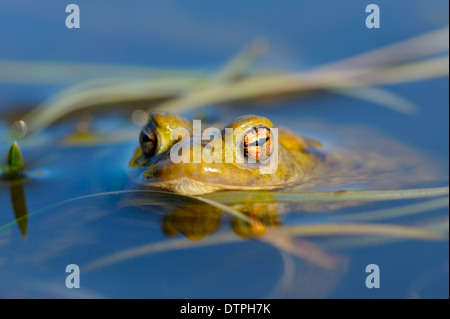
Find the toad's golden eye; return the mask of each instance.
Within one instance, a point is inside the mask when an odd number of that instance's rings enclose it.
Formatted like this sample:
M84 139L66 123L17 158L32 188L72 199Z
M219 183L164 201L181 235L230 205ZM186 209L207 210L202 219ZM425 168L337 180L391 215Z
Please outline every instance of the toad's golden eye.
M243 150L244 158L250 162L258 162L267 158L271 155L273 148L273 143L271 134L270 129L264 126L260 126L258 127L254 127L245 133L243 140Z
M139 140L141 148L146 158L152 157L155 153L157 146L157 137L154 131L153 127L153 123L149 122L143 128L140 135Z

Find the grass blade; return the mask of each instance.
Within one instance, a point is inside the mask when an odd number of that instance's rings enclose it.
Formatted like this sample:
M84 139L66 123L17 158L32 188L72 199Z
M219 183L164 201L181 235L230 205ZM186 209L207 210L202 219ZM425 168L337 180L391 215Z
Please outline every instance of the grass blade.
M344 214L338 214L330 215L327 219L338 221L342 221L349 220L353 222L370 221L379 220L383 220L395 218L412 215L447 207L449 206L449 196L444 198L440 198L420 203L411 204L389 209L384 209L360 213Z
M359 235L368 236L377 236L414 239L429 240L442 240L447 237L444 233L432 230L420 228L405 226L378 224L346 223L340 223L336 224L327 224L305 225L285 227L279 230L296 236L339 236Z
M418 198L423 198L440 196L449 194L449 187L439 187L435 188L423 188L415 189L393 190L369 191L355 191L351 190L311 192L253 192L258 196L258 201L263 201L266 193L269 200L273 200L285 202L300 203L308 202L312 201L317 202L330 202L353 201L375 201L394 200ZM252 191L241 192L237 191L231 191L227 192L219 192L203 195L203 197L223 203L228 203L244 201L250 202L252 199Z

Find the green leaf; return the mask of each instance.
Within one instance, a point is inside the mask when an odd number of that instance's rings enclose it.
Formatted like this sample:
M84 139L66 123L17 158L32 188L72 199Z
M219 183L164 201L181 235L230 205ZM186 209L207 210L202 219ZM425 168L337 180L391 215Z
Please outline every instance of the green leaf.
M447 195L449 194L449 187L437 187L432 188L393 190L369 191L357 191L349 190L331 191L309 192L289 192L249 191L228 191L212 193L202 196L206 198L223 203L228 203L246 201L252 201L254 197L257 202L263 202L265 198L270 201L279 201L296 203L315 202L333 202L354 201L363 202L367 201L394 200L417 198L423 198Z
M6 164L6 168L2 176L4 179L11 180L16 179L21 177L23 173L23 161L21 152L17 142L14 142L10 148L7 154Z

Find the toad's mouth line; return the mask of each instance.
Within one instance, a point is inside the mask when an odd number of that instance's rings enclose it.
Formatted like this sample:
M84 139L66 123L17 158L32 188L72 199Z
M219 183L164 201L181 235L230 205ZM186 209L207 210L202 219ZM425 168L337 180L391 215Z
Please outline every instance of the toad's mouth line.
M285 182L281 184L263 185L259 186L251 185L241 185L221 184L217 184L200 181L194 179L189 177L182 177L177 179L162 181L148 182L146 186L165 188L180 194L189 195L199 195L221 190L270 190L283 187L286 187L289 182Z

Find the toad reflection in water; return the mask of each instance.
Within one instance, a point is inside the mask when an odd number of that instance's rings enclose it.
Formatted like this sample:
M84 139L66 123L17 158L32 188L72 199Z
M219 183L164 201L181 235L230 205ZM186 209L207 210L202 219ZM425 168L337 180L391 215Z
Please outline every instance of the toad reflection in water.
M170 159L170 151L177 141L170 138L171 133L178 128L184 128L192 132L192 126L186 119L178 115L166 112L152 112L140 135L140 145L130 162L131 167L144 170L139 181L147 188L161 188L184 195L197 195L226 190L250 191L247 196L258 197L258 190L317 191L331 189L387 189L435 180L437 175L435 169L413 151L397 143L386 140L373 140L369 143L354 143L351 138L346 141L347 145L331 150L324 149L319 141L306 137L302 137L287 128L280 127L278 131L278 169L273 174L261 174L259 168L260 163L251 164L247 161L250 157L276 149L266 145L271 141L270 130L273 126L270 120L261 116L250 115L238 117L223 128L240 128L242 135L236 137L236 141L231 149L235 158L244 157L244 161L225 162L175 163ZM278 203L265 191L259 199L251 198L238 202L230 202L229 206L251 219L251 224L236 217L230 220L230 225L234 233L242 237L251 237L265 234L267 230L281 225L279 214L294 210L301 211L321 211L356 204L351 202L341 203L303 203L295 207L286 203ZM163 232L170 237L179 233L196 242L220 229L222 209L201 203L184 203L174 209L163 218ZM224 135L220 145L223 149L222 156L226 157L227 142ZM243 151L239 150L240 141L245 141ZM265 132L265 138L260 139L259 132ZM207 142L202 141L201 148L208 147ZM193 148L189 148L191 159ZM349 136L359 136L350 132Z
M203 204L187 204L180 205L163 218L162 228L164 233L170 237L174 236L180 233L190 240L197 241L202 239L206 236L212 234L220 229L222 218L222 211L218 208ZM245 238L264 235L270 229L277 227L281 225L277 204L273 201L272 203L254 203L230 205L235 209L241 212L250 218L251 222L247 222L237 217L233 217L230 221L231 228L236 235Z

